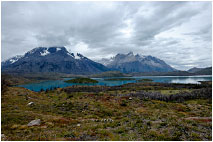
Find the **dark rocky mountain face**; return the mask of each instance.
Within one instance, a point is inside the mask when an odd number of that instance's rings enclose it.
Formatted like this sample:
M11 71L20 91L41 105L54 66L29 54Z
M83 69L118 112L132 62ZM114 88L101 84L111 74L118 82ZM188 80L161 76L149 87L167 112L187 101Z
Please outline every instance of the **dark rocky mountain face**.
M212 75L212 67L208 67L204 68L200 68L202 69L195 72L193 73L196 75Z
M139 72L170 72L175 71L177 70L173 68L167 64L162 60L159 59L155 57L150 56L146 56L134 55L133 52L131 52L127 54L118 54L110 59L104 59L100 61L99 62L110 68L117 70L118 70L124 73Z
M189 73L193 73L195 75L212 75L212 67L200 68L194 67L188 70Z
M93 61L89 59L78 53L76 55L73 53L69 53L66 49L65 47L50 47L48 48L44 47L40 47L32 50L28 52L23 56L19 56L11 58L6 61L2 62L2 71L5 72L32 73L35 72L37 73L40 72L55 72L71 74L91 74L104 72L109 70L108 68L101 64Z

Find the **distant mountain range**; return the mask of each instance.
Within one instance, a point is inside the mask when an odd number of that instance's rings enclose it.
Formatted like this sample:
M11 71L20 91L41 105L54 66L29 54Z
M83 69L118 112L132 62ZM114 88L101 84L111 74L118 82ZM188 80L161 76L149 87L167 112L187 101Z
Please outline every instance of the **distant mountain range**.
M201 69L193 73L196 75L212 75L212 67L209 67L205 68L199 68Z
M142 72L138 73L130 73L130 75L135 76L187 76L202 75L212 75L212 67L206 67L208 68L203 68L200 70L196 72L192 73L191 73L187 71L181 71L165 72L150 72L140 73Z
M124 73L141 72L170 72L175 71L177 70L173 68L169 65L164 62L164 61L152 56L140 56L139 54L135 55L134 56L133 52L129 52L128 54L118 54L115 56L109 59L103 59L98 62L101 63L105 65L107 67L116 70L118 70Z
M79 53L76 54L68 52L65 47L50 47L48 48L44 47L41 47L33 49L32 50L28 52L23 56L17 56L7 60L4 62L2 62L2 68L3 72L12 72L29 73L36 72L34 73L41 72L43 73L48 72L54 72L72 74L91 74L104 72L109 70L108 68L101 64L93 61L84 56Z
M194 67L188 70L189 73L194 73L202 70L204 68L200 68Z
M2 72L7 73L60 73L81 75L85 75L98 74L102 76L106 75L106 74L100 74L107 71L120 71L122 73L130 74L133 75L202 75L211 74L212 67L206 68L193 68L187 71L179 71L173 68L169 65L164 62L164 61L152 56L145 56L137 54L135 56L132 51L127 54L119 54L109 59L104 58L96 62L91 60L79 53L76 54L68 52L65 47L39 47L33 49L26 53L22 56L16 56L2 62L1 66L2 68ZM114 76L121 73L118 72L107 72L107 74L107 76Z

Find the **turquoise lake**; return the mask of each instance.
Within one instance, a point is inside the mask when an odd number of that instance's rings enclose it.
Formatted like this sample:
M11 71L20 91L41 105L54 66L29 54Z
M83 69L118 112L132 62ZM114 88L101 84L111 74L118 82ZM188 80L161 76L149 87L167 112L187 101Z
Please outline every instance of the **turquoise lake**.
M51 80L47 81L38 83L26 84L17 86L22 87L35 91L40 91L42 88L43 90L50 89L56 87L62 88L74 85L86 85L88 86L97 85L116 86L125 84L129 83L133 83L137 82L137 80L145 78L148 79L152 79L153 81L154 82L171 83L175 83L194 84L200 84L199 80L200 81L212 81L212 76L210 75L205 75L201 76L152 76L128 77L129 78L133 78L136 80L118 81L105 81L106 78L91 78L100 82L93 84L86 84L68 83L64 82L64 80L66 80L73 79L71 78L63 78L65 79L63 80Z

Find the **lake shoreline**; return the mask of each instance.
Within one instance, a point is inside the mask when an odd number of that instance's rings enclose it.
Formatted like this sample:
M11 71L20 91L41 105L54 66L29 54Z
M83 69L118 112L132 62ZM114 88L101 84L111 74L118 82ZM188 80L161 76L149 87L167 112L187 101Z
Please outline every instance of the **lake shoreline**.
M27 88L28 89L35 91L37 91L49 89L57 87L58 88L62 88L75 85L92 86L98 85L103 86L119 86L125 84L132 83L136 83L140 81L141 80L148 80L153 82L170 83L175 83L194 84L200 84L200 81L211 81L212 79L213 78L209 76L205 76L187 77L161 77L163 76L155 77L157 76L153 77L152 76L150 77L137 77L139 78L132 77L130 80L130 77L122 77L100 78L90 78L97 81L97 83L75 83L71 82L67 83L66 81L75 78L64 78L64 80L47 80L43 82L37 83L26 84L18 85L18 86Z

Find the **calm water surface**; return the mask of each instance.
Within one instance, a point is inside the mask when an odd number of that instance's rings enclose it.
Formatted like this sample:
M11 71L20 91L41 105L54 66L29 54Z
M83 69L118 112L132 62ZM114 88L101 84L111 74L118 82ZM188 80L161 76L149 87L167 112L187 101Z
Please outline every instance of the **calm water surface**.
M26 84L17 86L22 87L35 91L39 91L42 89L47 90L45 89L50 89L55 87L59 87L61 88L70 86L75 85L86 85L88 86L97 85L116 86L125 84L130 83L135 83L137 80L145 78L148 79L152 79L154 83L155 82L171 83L175 83L194 84L201 84L197 81L210 81L212 80L212 76L211 75L207 75L203 76L150 76L132 77L127 77L129 78L133 78L136 80L118 81L104 81L104 78L91 78L100 82L93 84L84 84L72 83L68 83L64 82L64 80L68 80L73 78L66 78L63 80L59 80L47 81L38 83Z

